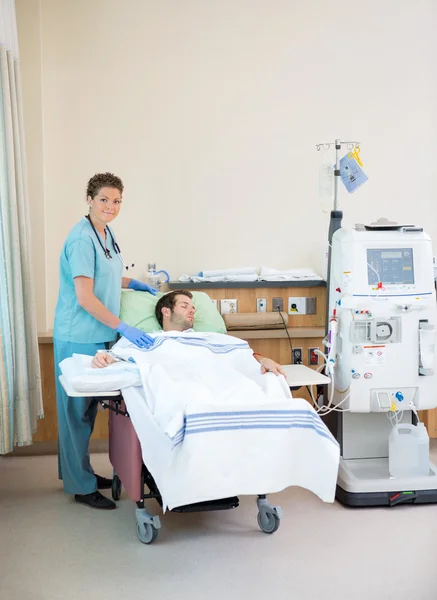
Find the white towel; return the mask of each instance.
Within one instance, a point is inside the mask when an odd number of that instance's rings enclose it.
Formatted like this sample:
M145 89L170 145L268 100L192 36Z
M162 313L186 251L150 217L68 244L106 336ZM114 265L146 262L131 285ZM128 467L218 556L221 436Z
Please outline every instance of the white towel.
M243 274L212 276L206 277L198 275L194 275L190 276L185 274L180 277L179 281L187 283L188 282L200 283L205 282L252 282L258 280L258 275L255 273L248 274Z
M255 267L240 267L242 268L237 268L218 270L206 270L190 276L185 274L180 277L178 281L187 282L235 282L239 281L246 282L258 281L258 275Z
M217 270L205 270L197 275L205 278L216 277L223 277L239 275L256 275L258 270L254 267L244 267L240 268L236 268Z
M299 268L284 270L279 270L263 267L260 272L259 279L265 281L297 281L320 280L324 280L314 270L305 268Z
M241 269L215 270L204 271L194 275L190 275L184 274L179 277L179 281L184 282L193 282L197 283L206 282L231 282L278 281L304 281L313 280L318 281L324 279L313 270L306 268L298 268L283 270L279 270L266 267L262 267L259 276L255 268L250 267Z

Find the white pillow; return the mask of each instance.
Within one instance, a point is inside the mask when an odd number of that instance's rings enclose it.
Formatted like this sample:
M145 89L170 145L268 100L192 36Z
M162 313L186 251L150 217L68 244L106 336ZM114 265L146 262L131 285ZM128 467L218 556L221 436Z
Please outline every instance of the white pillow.
M139 386L142 384L139 370L135 364L121 361L110 365L108 367L101 369L91 367L92 357L84 355L75 354L71 357L63 360L59 365L63 376L65 377L67 384L79 393L100 392L116 391L131 386Z

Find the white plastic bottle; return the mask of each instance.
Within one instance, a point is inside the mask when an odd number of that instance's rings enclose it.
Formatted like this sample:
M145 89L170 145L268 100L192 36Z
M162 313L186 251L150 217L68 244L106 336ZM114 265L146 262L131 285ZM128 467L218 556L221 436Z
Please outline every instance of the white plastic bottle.
M429 473L429 437L423 422L416 425L408 424L399 424L394 426L389 436L389 471L391 476L397 478L427 476Z

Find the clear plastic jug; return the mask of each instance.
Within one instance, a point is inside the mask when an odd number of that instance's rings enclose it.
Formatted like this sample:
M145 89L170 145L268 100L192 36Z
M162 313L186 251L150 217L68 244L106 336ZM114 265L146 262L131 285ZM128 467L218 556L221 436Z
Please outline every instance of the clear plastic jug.
M389 471L391 476L399 478L404 477L428 476L429 472L429 437L423 422L416 425L408 424L399 424L394 426L389 436Z
M160 291L162 283L169 283L170 277L167 271L163 270L156 271L156 263L148 263L148 271L144 281L151 286Z

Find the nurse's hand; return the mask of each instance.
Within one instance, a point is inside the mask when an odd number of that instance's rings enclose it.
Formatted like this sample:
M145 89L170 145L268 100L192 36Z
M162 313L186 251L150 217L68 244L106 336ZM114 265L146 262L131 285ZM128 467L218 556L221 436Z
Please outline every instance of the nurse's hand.
M156 294L158 290L148 285L147 284L135 279L131 279L130 284L129 282L128 288L135 290L133 291L138 291L147 292L151 294L152 295L156 295Z
M141 348L148 348L152 346L155 340L147 334L136 328L128 326L125 322L120 322L119 326L116 329L116 331L126 338L132 343Z

